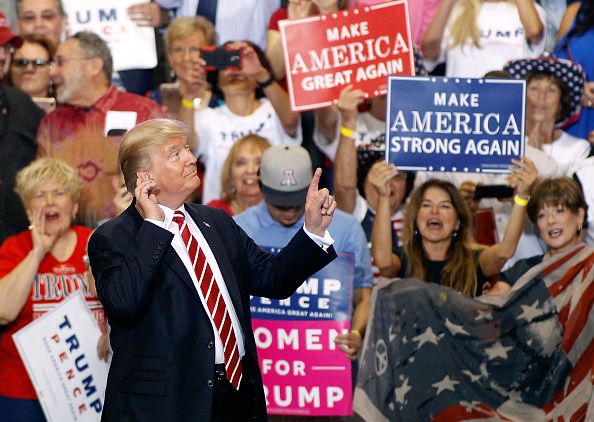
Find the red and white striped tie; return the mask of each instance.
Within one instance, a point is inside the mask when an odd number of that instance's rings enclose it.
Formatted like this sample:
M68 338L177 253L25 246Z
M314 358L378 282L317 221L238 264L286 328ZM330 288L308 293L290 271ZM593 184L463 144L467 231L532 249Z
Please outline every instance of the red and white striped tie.
M199 292L206 302L208 310L223 343L226 377L235 389L239 389L240 383L242 379L242 368L240 356L235 333L233 329L231 318L228 312L225 302L203 251L198 247L198 243L196 239L190 232L185 220L184 214L179 210L174 213L173 221L177 223L184 243L198 280Z

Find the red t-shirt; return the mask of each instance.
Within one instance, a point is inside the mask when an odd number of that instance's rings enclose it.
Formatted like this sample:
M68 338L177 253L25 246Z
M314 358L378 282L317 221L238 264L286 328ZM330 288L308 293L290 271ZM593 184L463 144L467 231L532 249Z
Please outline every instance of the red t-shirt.
M0 336L0 396L4 396L24 399L37 399L37 395L31 382L12 338L12 334L18 331L37 318L56 307L63 300L73 292L79 290L83 292L87 302L100 327L105 327L105 318L103 309L97 297L90 291L86 265L83 259L92 230L82 226L72 226L77 235L77 242L74 252L67 260L62 262L58 261L49 253L44 257L31 288L31 292L21 311L15 320L4 327L5 329ZM27 255L31 251L33 246L30 232L26 231L5 240L0 249L0 279L11 272Z
M231 216L234 216L230 203L224 201L220 199L216 199L211 201L206 205L215 208L220 209L226 212Z

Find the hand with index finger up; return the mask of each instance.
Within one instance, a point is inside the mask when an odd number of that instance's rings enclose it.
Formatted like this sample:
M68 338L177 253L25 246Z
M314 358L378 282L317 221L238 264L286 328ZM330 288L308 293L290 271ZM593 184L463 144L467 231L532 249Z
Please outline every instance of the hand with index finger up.
M323 237L329 224L331 223L334 211L336 208L336 202L333 197L326 188L318 189L319 182L322 172L321 168L317 168L309 185L305 206L305 226L308 231L317 235Z

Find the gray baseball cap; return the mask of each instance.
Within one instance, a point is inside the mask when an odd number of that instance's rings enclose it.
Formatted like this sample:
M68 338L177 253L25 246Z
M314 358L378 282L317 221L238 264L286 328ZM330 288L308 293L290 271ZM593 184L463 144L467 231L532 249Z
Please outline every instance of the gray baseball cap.
M313 175L311 159L307 150L299 145L276 145L267 149L262 156L260 167L260 178L261 190L266 201L270 204L285 207L299 206L305 204L308 189Z

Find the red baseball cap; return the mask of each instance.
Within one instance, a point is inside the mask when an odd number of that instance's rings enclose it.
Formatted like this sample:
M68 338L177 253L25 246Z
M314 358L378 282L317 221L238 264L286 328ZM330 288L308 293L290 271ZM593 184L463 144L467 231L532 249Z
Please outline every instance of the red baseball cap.
M19 36L13 33L10 28L8 20L2 12L0 12L0 45L4 45L10 43L16 48L20 48L23 43L23 39Z

